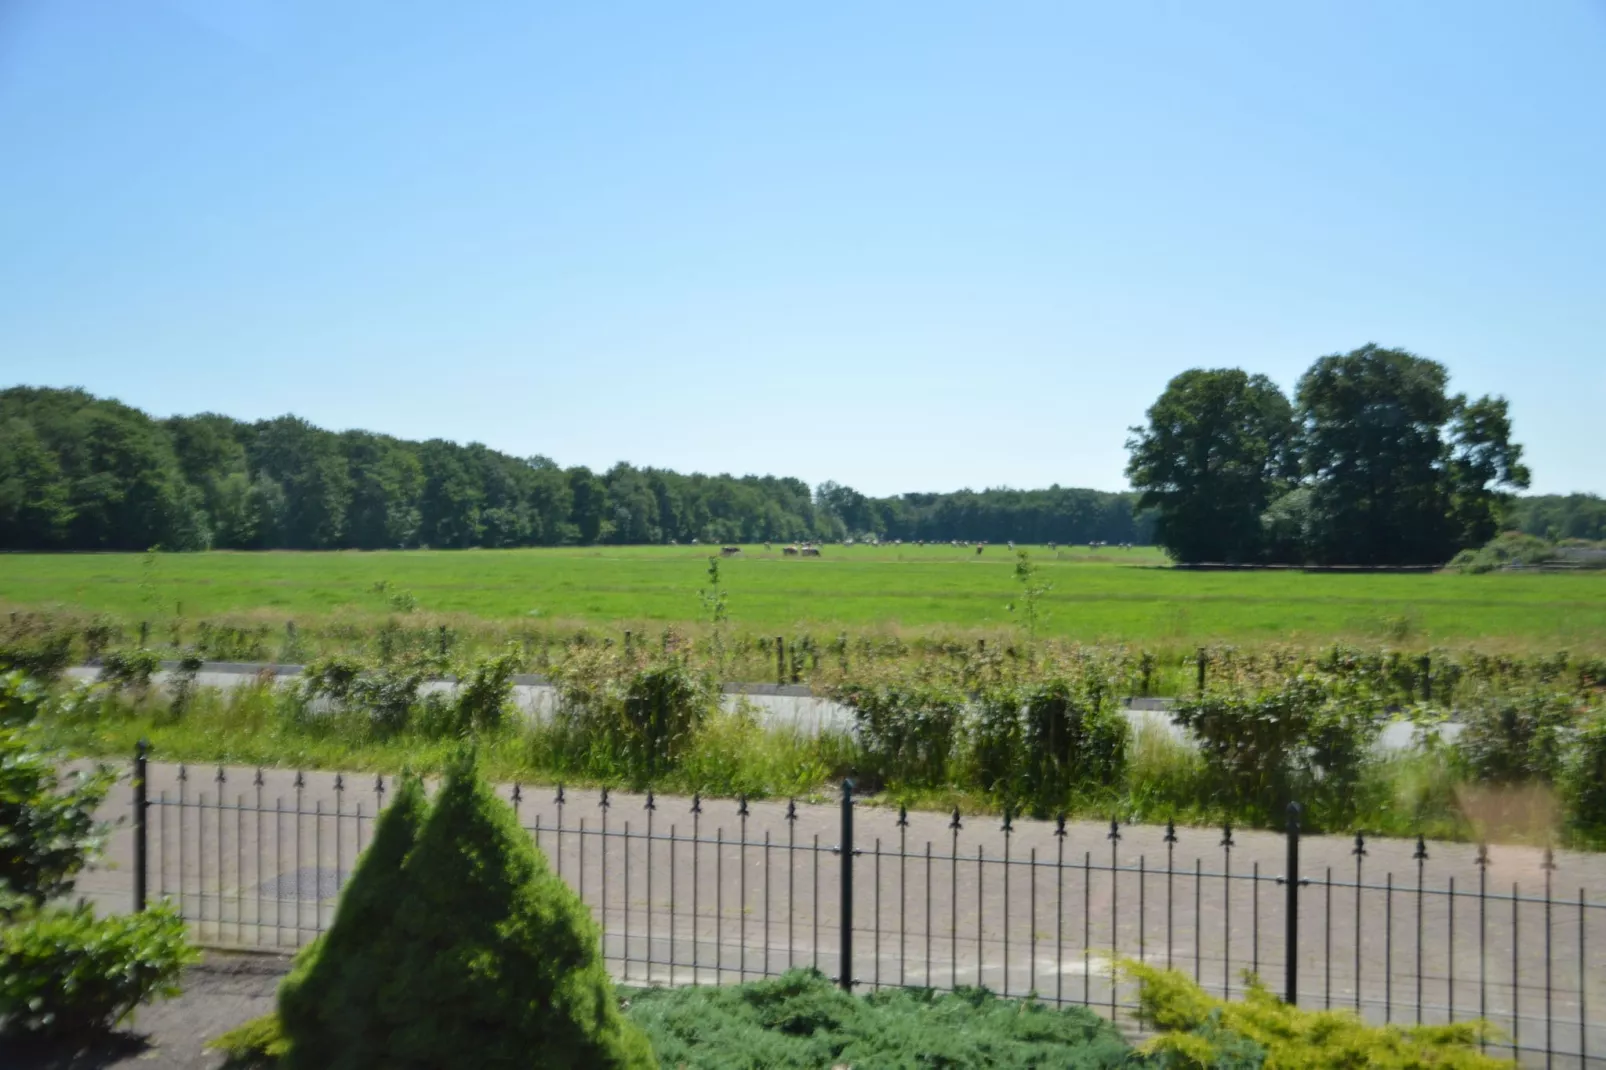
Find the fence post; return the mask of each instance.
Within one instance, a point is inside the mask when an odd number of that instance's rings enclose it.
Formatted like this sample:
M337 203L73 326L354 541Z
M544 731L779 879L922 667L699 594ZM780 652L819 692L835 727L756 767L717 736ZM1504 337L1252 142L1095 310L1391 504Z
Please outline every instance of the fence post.
M845 991L851 993L853 986L852 970L853 888L853 780L845 779L842 785L841 819L840 938L840 969L839 986Z
M145 738L137 742L132 784L133 798L134 869L133 907L135 912L142 912L146 906L147 850L147 756L149 745Z
M1287 867L1285 897L1285 1002L1290 1005L1297 1004L1299 878L1299 853L1301 808L1297 802L1289 802L1287 809L1286 837L1287 841Z
M777 635L775 639L776 651L776 660L777 684L782 685L786 683L785 670L785 650L782 636Z
M1197 651L1197 691L1201 697L1204 693L1206 684L1207 652L1205 648L1201 647Z

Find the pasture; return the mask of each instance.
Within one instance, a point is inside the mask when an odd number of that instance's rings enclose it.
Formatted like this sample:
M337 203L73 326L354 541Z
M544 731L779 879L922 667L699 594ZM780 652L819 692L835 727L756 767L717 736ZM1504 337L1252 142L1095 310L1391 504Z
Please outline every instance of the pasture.
M450 551L0 555L0 604L7 608L111 615L125 622L175 618L374 622L400 615L558 628L700 628L711 546L662 546ZM1040 582L1053 586L1041 599L1041 635L1088 643L1132 643L1164 648L1203 643L1318 643L1339 640L1417 647L1468 645L1503 651L1606 652L1606 574L1344 574L1291 571L1198 572L1170 569L1156 549L1030 547ZM1008 547L989 546L978 556L973 546L826 546L820 559L785 557L777 547L746 546L742 554L719 562L731 628L758 634L881 632L904 635L996 635L1020 624L1009 606L1021 596Z

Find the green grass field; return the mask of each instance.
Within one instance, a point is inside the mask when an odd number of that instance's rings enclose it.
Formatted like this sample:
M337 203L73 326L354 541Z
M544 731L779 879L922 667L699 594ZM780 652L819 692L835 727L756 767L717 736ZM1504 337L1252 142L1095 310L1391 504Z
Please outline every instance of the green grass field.
M420 615L614 629L698 622L709 548L684 546L404 552L0 555L0 603L9 608L108 613L127 621L253 617L264 621L384 618L393 614L392 595L410 593ZM1606 651L1606 574L1340 574L1287 571L1195 572L1169 569L1153 549L1035 548L1041 580L1054 586L1044 600L1043 634L1090 642L1124 642L1174 646L1203 642L1261 643L1347 640L1415 646L1475 644L1496 649ZM759 545L721 562L732 627L758 634L882 630L904 634L997 633L1017 624L1007 607L1019 595L1009 549L937 546L825 547L820 559L786 558Z

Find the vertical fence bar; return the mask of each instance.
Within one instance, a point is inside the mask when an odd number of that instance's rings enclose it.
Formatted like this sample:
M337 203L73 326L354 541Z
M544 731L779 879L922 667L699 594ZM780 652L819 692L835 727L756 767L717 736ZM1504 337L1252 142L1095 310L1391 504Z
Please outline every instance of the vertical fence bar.
M223 912L224 900L224 876L226 835L224 827L224 789L226 785L226 776L224 768L220 764L215 775L216 790L215 829L217 844L215 864L215 875L216 907L215 911L216 937L220 942L223 938L224 926Z
M1448 882L1447 925L1447 954L1448 1018L1452 1024L1455 1020L1455 998L1454 994L1455 976L1454 956L1455 952L1454 933L1455 909L1456 904L1455 877L1451 875Z
M1486 898L1487 869L1489 862L1487 846L1480 844L1476 858L1479 874L1479 1014L1481 1020L1487 1021L1487 985ZM1480 1051L1486 1050L1487 1042L1486 1037L1480 1032L1479 1043Z
M1168 821L1164 840L1167 852L1166 899L1166 945L1167 969L1173 968L1174 922L1173 904L1174 860L1174 848L1177 840L1174 822Z
M185 917L184 901L185 897L186 844L184 832L187 807L186 789L188 779L186 766L181 763L178 773L178 866L177 883L179 915Z
M1419 835L1415 851L1412 856L1417 865L1416 902L1416 938L1415 959L1416 981L1416 1003L1415 1020L1418 1025L1422 1023L1423 1001L1423 981L1424 899L1424 869L1428 854L1424 838Z
M1116 1014L1116 988L1114 968L1118 952L1118 905L1119 901L1118 882L1118 847L1121 836L1118 820L1112 818L1110 830L1107 834L1111 847L1111 907L1110 1010L1112 1021Z
M769 977L771 921L771 830L766 827L764 846L764 894L763 933L763 974Z
M1285 1001L1290 1005L1297 1005L1298 983L1298 941L1301 808L1297 802L1289 802L1286 814L1286 841L1285 934Z
M1584 888L1580 886L1578 894L1578 975L1579 997L1579 1047L1580 1065L1587 1065L1588 1059L1586 1025L1588 1020L1586 992L1586 965L1587 955Z
M795 883L794 877L795 867L794 859L795 851L795 823L797 818L795 800L789 800L785 818L788 825L787 868L787 965L789 970L793 967L794 951L793 933L794 929L795 899L794 895Z
M813 860L812 875L813 884L811 902L811 911L813 918L813 958L812 967L818 971L820 946L819 929L820 920L819 897L819 833L814 833L811 856Z
M700 984L700 946L698 938L700 925L699 908L700 884L700 818L702 809L699 794L694 794L691 809L693 824L692 849L692 930L693 984Z
M1057 817L1055 835L1057 846L1056 873L1056 925L1055 932L1056 954L1056 1006L1063 1005L1063 988L1064 966L1063 958L1064 888L1064 849L1066 833L1065 824L1065 815L1062 811Z
M723 956L723 854L724 843L722 826L716 826L716 836L715 881L716 885L715 922L715 985L722 982Z
M1201 983L1202 968L1202 862L1197 856L1195 862L1194 884L1195 894L1195 922L1194 927L1195 943L1194 979L1196 983Z
M599 808L601 812L599 844L599 876L600 898L599 921L605 948L608 928L607 908L609 899L608 892L608 815L611 805L608 786L600 789Z
M314 859L313 874L314 896L314 935L323 932L323 901L321 876L323 856L322 845L323 840L322 827L322 799L315 800L314 829Z
M999 990L1001 994L1008 995L1009 977L1009 952L1010 871L1012 822L1010 810L1006 805L1003 817L1002 831L1004 835L1003 888L1003 940L1002 975Z
M879 990L880 984L881 910L881 864L882 846L880 837L876 837L874 843L873 892L873 941L872 964L872 990Z
M932 987L932 896L931 871L932 845L929 839L925 845L925 903L924 924L925 946L924 976L926 988Z
M1545 1045L1546 1067L1553 1065L1553 1025L1552 1002L1553 989L1552 976L1552 949L1553 941L1552 918L1552 878L1556 867L1553 850L1547 846L1544 853L1542 865L1545 879L1545 897L1544 908L1545 930L1544 948L1545 958Z
M747 947L746 930L747 926L746 877L745 855L747 842L747 828L749 812L746 797L741 795L738 804L739 830L738 861L739 873L738 877L739 947L739 981L745 982L745 967Z
M1385 917L1385 966L1384 970L1385 988L1385 1024L1390 1024L1392 1020L1392 956L1393 934L1392 909L1393 879L1392 870L1386 874Z
M669 904L668 971L668 983L673 985L675 978L677 934L677 824L672 821L669 833ZM694 944L695 946L695 917L693 921Z
M1027 994L1036 993L1037 931L1036 927L1037 917L1037 887L1038 883L1037 850L1035 846L1030 851L1029 867L1030 885L1029 908L1029 970Z
M842 785L841 807L840 944L839 948L840 968L839 984L843 991L851 993L853 984L852 972L853 884L853 781L845 778Z
M906 923L907 905L906 882L907 834L908 821L906 807L900 806L898 824L900 840L899 863L899 983L900 987L906 986Z
M302 828L303 795L305 782L302 772L298 770L294 784L295 790L294 845L294 894L293 905L294 927L293 942L296 947L301 946L302 922L301 895L301 884L303 875Z
M236 872L236 944L244 946L245 883L243 872L243 828L244 794L238 792L235 806Z
M1512 986L1512 1025L1510 1051L1512 1060L1516 1060L1520 1037L1520 1001L1518 949L1520 941L1519 883L1514 881L1512 885L1511 901L1512 905L1512 966L1511 970Z
M644 959L646 966L646 979L650 982L652 978L653 951L653 847L654 817L656 806L653 794L649 789L644 805L647 816L646 863L646 952Z
M630 937L630 883L631 869L630 862L631 840L630 823L628 819L624 822L622 843L623 851L623 879L624 883L623 896L623 968L622 977L628 981L631 960ZM604 838L603 849L606 854L607 842ZM606 893L603 902L606 910Z
M950 989L957 988L957 885L958 843L959 833L962 827L960 809L956 806L953 810L949 827L951 834L950 875L951 879L950 900Z
M977 869L977 919L976 938L977 986L982 987L984 983L983 928L985 913L983 908L985 875L984 862L984 847L978 842L976 859Z
M1355 845L1352 852L1355 858L1356 874L1354 896L1354 915L1355 919L1354 938L1354 1009L1358 1015L1361 1009L1362 959L1361 953L1362 891L1363 865L1368 853L1363 833L1357 832L1355 838Z
M1084 988L1083 999L1084 1007L1090 1004L1090 945L1091 855L1090 851L1084 851L1083 878L1083 889L1084 919L1082 939Z
M1324 911L1325 915L1324 928L1325 932L1324 963L1324 1009L1331 1009L1332 941L1332 867L1328 865L1325 869L1325 900Z
M1231 935L1231 852L1234 845L1231 825L1226 823L1221 845L1224 855L1223 886L1224 895L1223 926L1223 967L1224 983L1223 988L1224 998L1230 999L1231 987L1230 979Z
M146 893L148 840L147 785L148 757L149 744L144 738L137 742L132 783L133 805L134 866L133 881L133 910L141 913L146 907Z

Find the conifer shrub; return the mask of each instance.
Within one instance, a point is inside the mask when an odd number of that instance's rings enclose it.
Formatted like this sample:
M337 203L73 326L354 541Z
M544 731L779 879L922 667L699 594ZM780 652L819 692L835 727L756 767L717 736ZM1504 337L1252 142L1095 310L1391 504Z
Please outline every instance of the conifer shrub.
M944 993L918 989L887 989L864 996L848 995L815 970L794 970L778 978L740 985L646 990L631 993L629 1017L646 1031L662 1066L722 1070L813 1070L835 1066L992 1068L1049 1067L1083 1070L1130 1065L1131 1051L1115 1028L1084 1007L1054 1008L1036 1002L1002 999L985 990L973 988Z
M278 1010L284 1034L296 1040L285 1065L292 1067L357 1067L373 1065L388 1044L388 1023L381 1009L381 994L397 963L400 951L391 934L403 897L409 894L402 865L414 845L428 809L419 779L403 777L389 807L382 813L367 851L361 857L342 895L330 930L303 950L278 992Z
M565 1068L646 1068L655 1066L646 1038L623 1019L601 960L598 929L577 897L551 871L509 809L480 778L470 757L455 759L440 793L421 824L405 813L380 832L347 894L360 893L348 908L344 902L329 933L298 965L281 998L282 1027L291 1066L427 1068L518 1066Z
M1481 1053L1479 1042L1499 1039L1486 1021L1464 1021L1448 1025L1372 1026L1348 1010L1309 1010L1283 1003L1251 974L1245 999L1229 1002L1212 997L1183 973L1128 960L1121 969L1139 983L1139 1001L1144 1021L1161 1032L1141 1049L1159 1066L1181 1070L1220 1070L1231 1067L1366 1067L1381 1070L1417 1070L1431 1066L1447 1070L1493 1070L1515 1067L1514 1063Z

